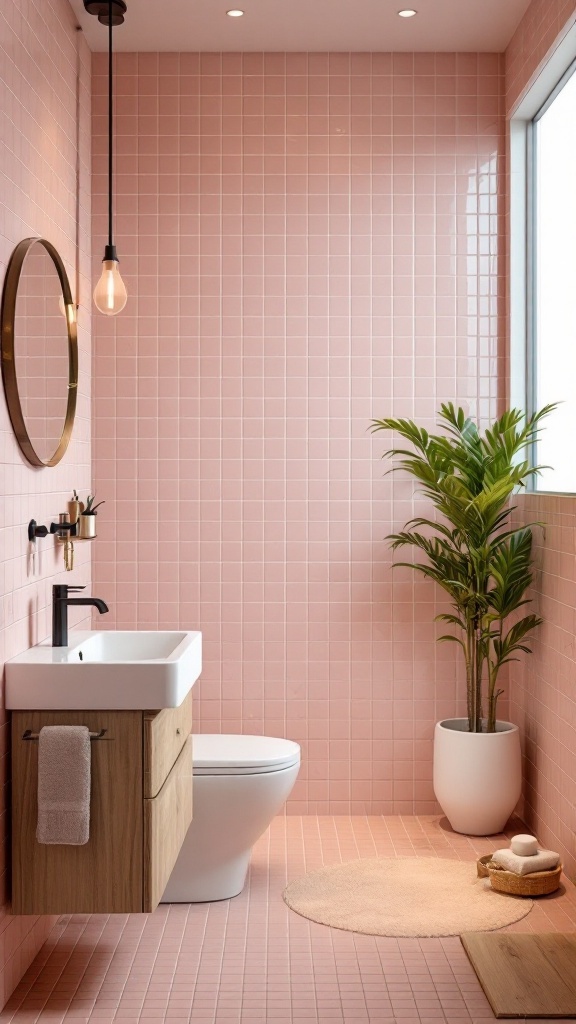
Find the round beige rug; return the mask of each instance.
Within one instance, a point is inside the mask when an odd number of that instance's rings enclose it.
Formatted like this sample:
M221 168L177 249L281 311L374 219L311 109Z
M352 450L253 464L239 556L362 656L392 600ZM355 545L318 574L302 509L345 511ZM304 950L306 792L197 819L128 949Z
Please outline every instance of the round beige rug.
M477 879L476 863L434 858L409 857L365 859L328 866L289 883L282 896L288 906L298 914L318 923L354 932L392 937L425 937L458 935L466 931L489 931L503 927L521 919L529 913L533 906L532 900L498 893L491 889L488 879Z

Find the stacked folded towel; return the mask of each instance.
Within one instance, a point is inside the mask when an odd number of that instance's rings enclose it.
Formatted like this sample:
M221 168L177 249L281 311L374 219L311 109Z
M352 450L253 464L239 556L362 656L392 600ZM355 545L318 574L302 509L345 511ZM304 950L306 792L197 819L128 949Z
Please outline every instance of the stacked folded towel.
M555 869L560 861L560 857L557 853L539 848L536 837L526 836L515 836L511 842L511 848L498 850L492 856L492 861L500 867L519 875L525 875L531 873Z

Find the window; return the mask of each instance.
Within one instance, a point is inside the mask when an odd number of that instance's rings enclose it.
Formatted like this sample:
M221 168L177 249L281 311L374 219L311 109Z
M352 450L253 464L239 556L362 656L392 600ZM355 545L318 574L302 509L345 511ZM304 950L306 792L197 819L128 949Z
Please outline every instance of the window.
M548 466L534 484L539 491L576 492L576 76L573 64L531 122L531 144L528 148L528 197L531 208L528 225L529 250L528 317L529 355L527 373L529 406L537 410L549 402L562 403L546 422L546 426L538 445L537 462Z

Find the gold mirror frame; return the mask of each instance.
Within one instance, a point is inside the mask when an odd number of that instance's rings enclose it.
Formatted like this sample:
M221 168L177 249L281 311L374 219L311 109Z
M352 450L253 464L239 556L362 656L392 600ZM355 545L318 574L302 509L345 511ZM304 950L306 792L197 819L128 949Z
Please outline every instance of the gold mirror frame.
M68 447L71 437L76 409L78 382L78 352L76 319L70 315L74 307L69 280L62 260L57 250L50 242L40 237L31 237L23 240L16 246L11 256L6 273L2 297L1 315L1 360L3 384L10 418L17 441L25 457L33 466L52 467L60 462ZM31 247L37 243L41 244L51 257L59 277L66 314L69 364L67 405L64 423L60 440L52 456L45 461L35 451L27 429L19 395L15 361L15 335L14 330L17 294L21 273L25 258Z

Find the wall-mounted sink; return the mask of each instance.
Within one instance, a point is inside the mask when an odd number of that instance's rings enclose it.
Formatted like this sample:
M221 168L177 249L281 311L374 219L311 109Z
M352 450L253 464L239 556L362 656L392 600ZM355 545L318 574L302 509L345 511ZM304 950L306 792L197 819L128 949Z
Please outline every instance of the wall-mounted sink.
M6 663L6 708L13 710L55 709L84 710L98 709L117 710L154 710L180 706L202 671L202 636L200 632L170 631L79 631L69 633L69 647L54 648L47 640Z

